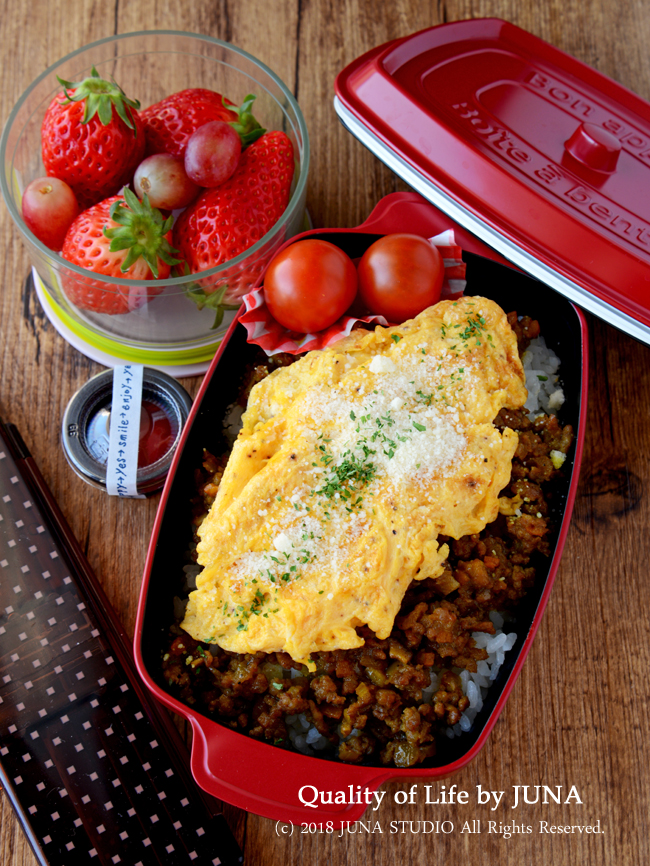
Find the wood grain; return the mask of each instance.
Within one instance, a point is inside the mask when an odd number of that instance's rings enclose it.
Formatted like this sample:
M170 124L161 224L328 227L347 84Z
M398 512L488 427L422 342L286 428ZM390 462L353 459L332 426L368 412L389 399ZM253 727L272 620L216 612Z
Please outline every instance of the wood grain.
M646 565L650 557L648 490L650 486L650 349L590 318L591 384L584 462L574 518L551 601L525 668L497 725L479 757L452 780L475 800L476 786L506 793L507 807L426 805L424 784L417 785L417 805L396 806L393 794L410 786L390 782L380 811L366 814L365 822L380 822L384 833L302 834L297 827L291 837L277 836L273 822L227 806L227 816L244 848L246 866L310 864L360 866L469 861L514 866L551 862L556 866L650 863L647 642L650 625ZM646 99L650 98L650 20L644 0L436 0L394 0L389 5L366 0L200 0L191 3L145 0L138 3L48 0L0 1L0 37L3 48L0 115L5 120L18 96L42 70L68 52L105 35L155 28L205 33L232 42L268 63L297 95L309 127L312 151L307 203L316 226L352 226L363 220L383 195L406 187L341 127L332 107L334 77L343 66L377 44L434 24L464 18L496 16L510 20L609 75ZM17 424L128 631L133 632L138 591L157 500L116 502L87 486L70 471L61 452L59 429L66 401L100 367L67 345L50 325L25 280L29 267L27 254L5 208L0 209L1 278L0 309L0 415ZM5 866L33 866L35 861L4 795L0 815L0 848ZM514 785L576 786L583 804L511 806ZM390 833L391 821L453 821L454 834ZM538 824L589 824L600 820L602 835L554 835L537 833ZM488 831L490 821L533 827L508 839ZM482 834L459 833L464 820L481 819ZM184 383L195 393L198 379Z

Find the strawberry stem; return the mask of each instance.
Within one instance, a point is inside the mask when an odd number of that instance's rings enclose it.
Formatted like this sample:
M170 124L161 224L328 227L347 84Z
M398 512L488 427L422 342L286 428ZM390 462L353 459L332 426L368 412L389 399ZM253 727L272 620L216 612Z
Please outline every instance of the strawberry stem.
M177 250L172 248L165 236L171 229L174 218L170 216L164 221L161 211L152 207L145 193L141 202L131 190L125 188L123 192L124 201L119 200L113 203L109 212L110 218L119 226L111 228L104 227L103 234L111 240L110 251L128 250L127 256L121 266L121 272L126 272L139 258L143 258L156 279L159 273L158 259L170 265L179 264L180 260L173 257Z
M97 115L101 123L106 126L111 122L114 107L118 115L127 126L135 131L132 110L140 109L140 102L127 97L121 87L115 82L110 82L101 78L95 67L92 67L91 75L79 82L70 82L57 77L60 84L64 89L66 99L61 104L85 101L85 108L82 123L86 124L93 116Z
M228 109L235 112L239 119L230 123L240 137L243 148L251 144L263 135L266 131L259 123L250 111L252 105L256 98L256 95L248 94L245 98L241 106L237 107L231 105L222 97L223 105Z
M228 289L228 284L221 285L216 291L208 293L196 283L190 283L185 290L186 296L195 303L199 311L205 308L215 311L215 318L210 330L213 330L221 325L226 310L237 310L241 304L230 304L224 302L224 298ZM189 267L184 262L183 275L189 274Z

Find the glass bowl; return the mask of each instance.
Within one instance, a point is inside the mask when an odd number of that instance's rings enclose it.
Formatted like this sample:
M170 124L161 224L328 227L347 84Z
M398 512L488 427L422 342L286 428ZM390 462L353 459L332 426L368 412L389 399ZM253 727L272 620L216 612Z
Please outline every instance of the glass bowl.
M305 200L310 148L305 121L296 100L282 81L260 61L232 45L207 36L173 31L143 31L106 38L73 52L43 72L18 100L5 126L0 143L3 168L0 183L7 206L26 243L33 269L37 292L53 325L83 352L107 364L129 361L166 369L196 369L209 362L235 313L227 311L220 326L214 329L215 313L206 307L199 309L189 295L198 287L208 292L217 291L236 278L238 286L255 286L267 262L286 239L305 228ZM245 252L217 267L201 272L199 285L196 274L162 280L128 280L93 274L93 279L137 299L149 298L136 309L126 314L110 315L80 310L67 297L62 287L88 275L88 271L68 263L38 240L26 226L21 215L21 192L30 181L46 174L41 158L40 130L45 111L60 88L57 78L75 82L89 75L93 65L102 77L114 79L130 97L140 99L142 109L177 91L197 86L219 92L238 105L249 92L256 95L254 114L264 128L284 130L294 146L295 169L291 196L287 209L271 230Z

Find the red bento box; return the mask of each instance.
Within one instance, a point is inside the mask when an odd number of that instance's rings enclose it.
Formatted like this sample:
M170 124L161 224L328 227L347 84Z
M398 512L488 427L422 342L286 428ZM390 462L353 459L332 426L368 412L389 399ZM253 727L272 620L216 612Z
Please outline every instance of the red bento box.
M467 265L467 294L480 294L492 298L507 311L513 310L539 319L546 342L562 360L560 376L566 399L561 414L562 423L573 425L576 435L560 487L553 499L553 523L558 527L549 559L539 566L537 581L518 609L515 629L518 641L508 655L470 731L445 743L436 756L413 769L349 765L332 759L310 757L244 736L171 696L162 675L161 656L173 614L173 598L181 592L185 555L192 536L190 508L195 469L201 465L203 447L219 454L221 425L228 406L235 401L239 385L238 373L256 348L247 343L245 328L235 320L210 368L194 404L162 496L149 549L136 624L135 650L137 667L147 686L163 704L189 721L193 731L191 766L196 781L209 793L239 807L273 819L294 822L332 822L335 828L360 818L367 806L359 791L372 791L389 778L436 780L450 775L470 762L483 747L518 676L539 624L557 571L575 497L583 444L587 389L587 352L585 318L570 301L537 280L503 263L503 259L415 193L397 193L383 199L363 225L348 230L326 229L308 232L298 237L324 237L356 258L380 235L403 230L427 237L453 227ZM319 791L345 792L346 804L311 807L301 804L298 793L303 786L312 786Z

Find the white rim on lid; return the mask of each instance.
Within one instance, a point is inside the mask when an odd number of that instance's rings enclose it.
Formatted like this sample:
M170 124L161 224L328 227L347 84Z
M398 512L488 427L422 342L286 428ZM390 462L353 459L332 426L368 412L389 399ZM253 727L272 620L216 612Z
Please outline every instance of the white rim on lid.
M339 97L334 97L334 106L338 116L345 127L378 158L417 192L463 227L470 231L518 267L557 291L583 308L642 342L650 345L650 328L595 296L583 287L559 273L524 251L439 188L409 163L398 155L344 106Z

